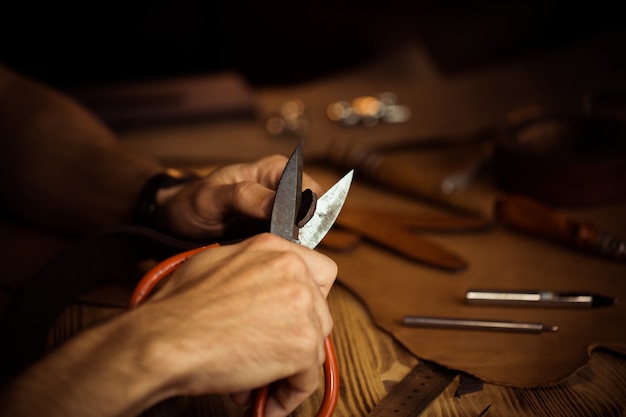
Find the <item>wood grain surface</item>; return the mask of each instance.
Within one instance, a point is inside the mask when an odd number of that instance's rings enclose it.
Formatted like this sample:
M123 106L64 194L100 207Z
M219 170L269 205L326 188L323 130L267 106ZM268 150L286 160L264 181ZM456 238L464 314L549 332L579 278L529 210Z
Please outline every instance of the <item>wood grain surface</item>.
M481 390L460 396L456 395L460 382L459 376L450 385L421 415L427 417L444 416L477 417L489 406L484 416L552 416L557 417L626 416L626 358L601 350L595 350L589 364L563 383L554 386L538 389L519 389L489 384L484 384ZM373 324L367 310L359 300L341 284L336 284L329 296L329 304L335 324L332 336L337 352L341 375L340 399L335 413L336 417L367 416L387 394L418 362L416 358ZM211 395L191 398L174 398L158 404L144 413L144 417L203 416L244 416L246 408L233 405L228 396ZM82 303L76 303L65 310L59 317L50 334L51 345L61 342L82 329L124 312L123 308ZM294 416L314 416L321 399L321 386L319 391L294 412Z

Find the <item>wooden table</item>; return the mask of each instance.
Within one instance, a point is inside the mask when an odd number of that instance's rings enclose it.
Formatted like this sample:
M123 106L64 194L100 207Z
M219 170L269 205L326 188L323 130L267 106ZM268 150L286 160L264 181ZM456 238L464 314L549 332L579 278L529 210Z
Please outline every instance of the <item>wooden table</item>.
M606 85L626 85L624 76L608 78L594 65L600 61L585 59L588 53L597 49L591 44L583 44L581 49L567 49L563 53L512 65L478 71L467 76L448 77L438 73L419 46L413 45L391 53L380 62L354 72L304 85L256 91L261 118L271 113L284 101L297 97L304 101L312 121L305 152L311 158L324 157L329 143L339 135L357 136L367 145L413 137L417 139L475 131L501 121L516 106L539 102L553 103L555 98L572 101L580 98L580 91ZM603 350L595 350L589 364L561 384L545 388L522 389L486 384L478 391L455 397L460 380L458 376L421 415L471 417L480 416L626 416L626 358ZM329 303L335 323L333 337L341 370L341 394L335 416L367 416L419 360L374 324L364 305L340 281L329 294ZM127 131L121 137L129 145L158 157L166 163L196 166L210 162L251 160L274 152L287 154L293 149L294 139L269 138L262 128L263 120L240 120L154 127ZM411 107L414 115L408 123L367 129L363 127L347 128L331 123L325 116L326 105L332 101L391 90L400 93L401 102ZM243 414L244 408L234 406L226 396L171 399L148 411L145 415L236 416ZM121 311L117 308L77 304L67 310L52 338L59 340L86 324L106 318ZM319 392L299 408L293 415L313 416L321 397ZM578 72L569 71L575 66Z
M590 363L562 384L540 389L521 389L485 384L481 390L455 397L461 376L456 377L446 390L420 415L429 417L442 416L477 416L489 405L487 416L550 416L554 417L623 416L626 409L626 358L601 350L594 352ZM363 305L343 284L337 283L331 291L328 300L335 324L332 335L339 362L341 379L340 398L335 413L336 417L352 417L367 416L387 394L419 361L387 334L375 326ZM174 398L157 405L145 413L146 417L161 416L244 416L245 408L234 405L227 396L212 395L192 398ZM98 306L79 302L69 307L60 317L51 339L62 340L77 329L124 312L122 308ZM321 399L321 390L294 412L294 416L314 416Z

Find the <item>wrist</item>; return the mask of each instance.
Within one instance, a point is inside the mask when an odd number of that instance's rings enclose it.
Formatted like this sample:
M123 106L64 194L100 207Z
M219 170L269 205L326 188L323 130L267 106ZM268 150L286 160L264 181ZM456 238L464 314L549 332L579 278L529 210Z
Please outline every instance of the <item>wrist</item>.
M176 393L171 374L166 374L155 358L155 341L146 335L146 330L138 326L137 317L126 314L83 332L55 350L21 374L6 387L0 402L0 414L19 416L48 415L52 417L74 415L96 415L105 416L136 415L160 401Z
M185 184L196 180L201 177L193 173L180 171L175 169L168 169L151 177L146 181L141 189L137 200L132 209L132 223L153 228L159 228L160 218L159 208Z

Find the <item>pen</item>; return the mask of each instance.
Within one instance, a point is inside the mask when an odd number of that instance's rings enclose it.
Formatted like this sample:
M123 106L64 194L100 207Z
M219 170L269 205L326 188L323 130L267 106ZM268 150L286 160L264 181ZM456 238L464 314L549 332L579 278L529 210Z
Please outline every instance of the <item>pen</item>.
M558 326L548 326L541 323L520 322L474 319L451 318L441 317L404 316L402 322L404 326L424 327L439 328L462 329L489 330L505 331L529 333L554 332L558 330Z
M474 289L469 289L466 293L465 299L468 304L495 305L507 305L549 307L593 308L613 305L618 301L614 298L588 292L578 292L570 291L566 292L546 291L514 290Z

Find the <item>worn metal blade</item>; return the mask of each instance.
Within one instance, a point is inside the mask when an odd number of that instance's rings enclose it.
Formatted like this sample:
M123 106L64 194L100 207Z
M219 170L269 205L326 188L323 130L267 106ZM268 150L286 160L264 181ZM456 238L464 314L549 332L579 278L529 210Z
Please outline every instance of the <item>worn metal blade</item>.
M315 248L321 241L331 228L338 216L345 202L353 177L354 172L352 169L340 180L318 199L315 212L313 216L299 231L299 239L301 245L311 248Z
M270 228L271 233L292 241L298 241L298 237L299 231L296 225L296 220L301 201L303 161L303 142L300 142L289 159L280 179L277 187L275 199L272 210Z

